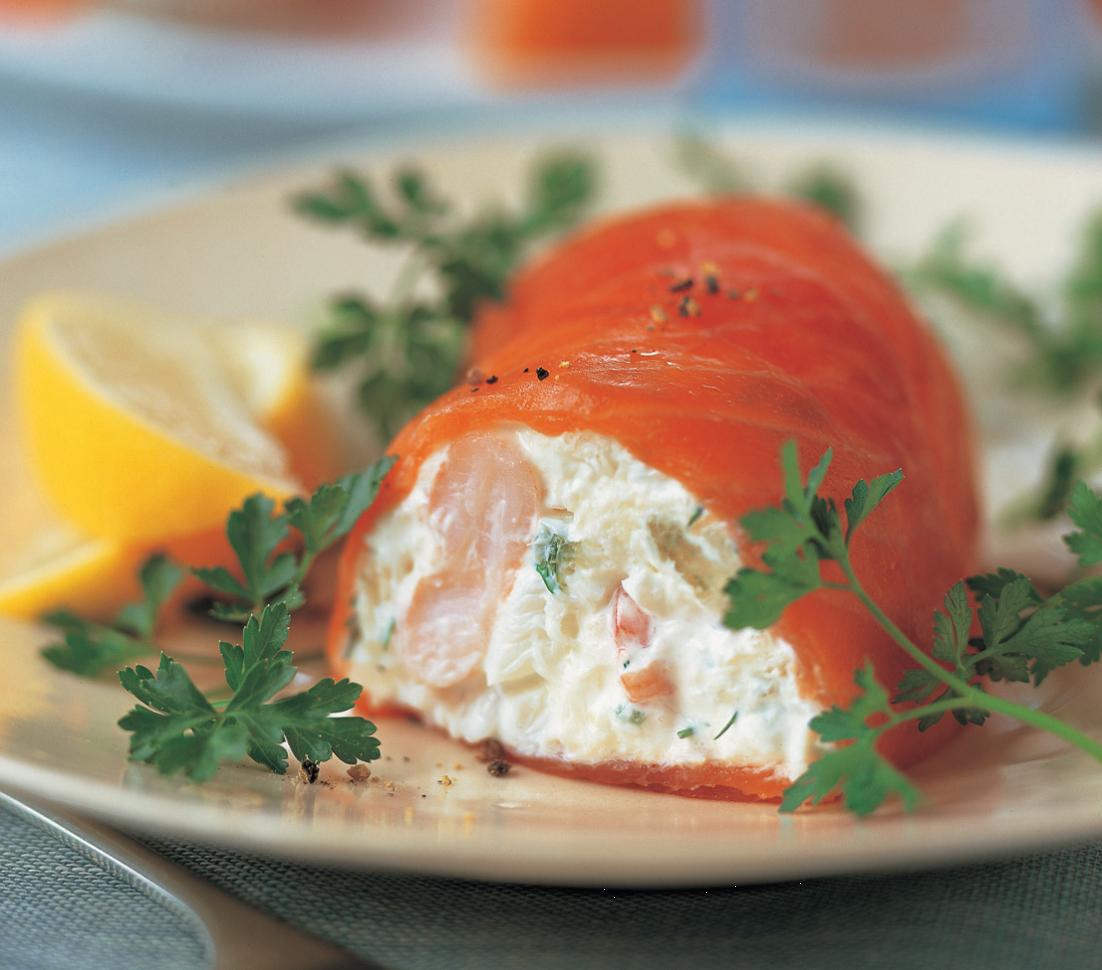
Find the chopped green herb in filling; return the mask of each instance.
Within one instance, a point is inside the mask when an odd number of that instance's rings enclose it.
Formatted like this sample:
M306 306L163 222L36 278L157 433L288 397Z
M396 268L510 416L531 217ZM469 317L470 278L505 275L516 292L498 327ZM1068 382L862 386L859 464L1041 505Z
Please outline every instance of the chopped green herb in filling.
M683 739L691 737L695 734L695 727L689 726L676 731L677 737Z
M396 619L392 618L389 623L380 642L383 650L389 648L396 626Z
M723 736L736 722L739 715L739 711L735 710L730 719L714 738L713 740L717 740Z
M568 541L564 535L542 526L533 543L535 569L542 579L548 591L553 594L565 589L565 576L570 570L577 543Z
M615 710L616 716L621 720L632 724L639 725L645 722L647 716L646 713L636 708L630 708L620 704Z

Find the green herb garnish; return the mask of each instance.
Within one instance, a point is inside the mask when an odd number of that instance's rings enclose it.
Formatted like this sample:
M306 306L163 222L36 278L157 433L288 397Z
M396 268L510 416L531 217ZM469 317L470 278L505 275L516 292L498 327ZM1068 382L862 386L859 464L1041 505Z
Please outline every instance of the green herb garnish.
M214 592L229 598L213 604L209 613L216 619L232 622L244 622L250 614L261 612L267 604L284 603L290 612L302 606L305 600L301 585L316 557L345 535L374 499L380 484L394 462L393 458L384 458L367 470L321 486L309 499L295 498L288 501L282 513L276 515L273 500L259 494L251 496L228 516L226 532L239 564L240 579L223 567L196 567L191 571ZM292 528L300 535L302 549L301 554L283 550Z
M565 536L548 528L545 524L540 530L533 542L534 567L550 593L555 594L565 587L564 576L569 569L578 544L567 540Z
M517 210L487 209L468 217L443 198L424 173L408 165L393 172L388 192L382 193L367 176L339 171L326 188L300 194L293 203L302 215L324 224L354 229L372 243L404 247L407 257L388 297L382 302L361 294L342 295L331 302L328 325L319 333L313 353L313 365L321 371L357 367L359 402L388 440L406 420L453 385L466 345L466 332L480 303L503 299L509 277L537 245L576 224L586 212L595 192L595 162L578 152L557 151L537 161L531 172L526 198Z
M706 194L715 196L762 191L762 186L748 175L741 164L710 140L697 133L682 133L674 139L674 164ZM832 214L852 231L858 230L862 202L857 187L845 172L830 162L816 161L796 173L783 188L785 194L808 202Z
M222 567L191 570L217 594L229 598L215 602L210 614L221 621L243 621L241 644L219 643L229 699L216 701L198 690L184 666L162 652L156 672L140 665L119 671L120 684L141 702L118 722L131 735L130 758L153 764L163 774L182 772L197 783L211 778L220 763L249 758L282 775L288 768L283 742L300 761L320 763L334 756L348 763L379 756L374 724L358 716L330 717L353 707L363 689L358 684L326 678L303 692L276 699L296 675L292 652L283 649L288 636L291 612L306 601L301 586L317 556L347 534L372 501L395 459L387 457L362 472L322 486L307 499L290 499L278 516L270 499L254 494L228 516L226 532L238 561L239 577ZM154 556L141 567L142 601L125 606L112 626L93 623L66 611L46 618L63 633L63 642L45 647L41 655L54 666L85 677L156 652L154 638L160 613L183 576L183 570L163 556ZM302 552L283 550L293 528L298 534Z
M681 739L689 738L695 734L695 729L692 725L681 729L676 732L677 737Z
M1079 251L1060 288L1057 301L1050 313L1042 310L1041 302L1022 290L994 265L976 258L968 252L968 225L960 219L948 225L935 239L929 250L908 274L909 283L920 292L935 292L947 296L1024 343L1030 358L1017 375L1018 383L1065 396L1102 378L1102 211L1090 216L1081 234Z
M778 506L749 513L740 520L750 539L764 545L764 570L744 568L726 585L729 606L723 621L732 629L771 627L792 603L819 588L851 593L902 650L919 666L906 672L893 698L916 705L896 711L869 666L856 673L859 695L847 709L835 707L809 722L824 742L849 742L822 756L787 790L780 810L793 811L806 801L817 803L840 788L847 808L861 816L875 810L894 791L909 810L917 804L917 790L876 750L876 742L886 732L913 720L924 730L950 712L963 724L982 724L991 713L1000 713L1059 736L1102 762L1102 745L1054 716L986 692L983 682L1005 680L1039 685L1053 668L1077 661L1084 665L1097 661L1102 650L1102 579L1085 578L1046 598L1021 574L1007 568L967 580L979 603L974 611L964 583L957 583L945 596L944 611L934 615L932 658L900 630L865 590L851 563L849 547L859 526L903 479L899 470L855 485L845 504L845 528L835 503L818 495L831 461L829 450L803 481L800 475L795 444L790 441L781 452L786 494ZM1102 561L1102 499L1081 482L1072 491L1069 513L1078 528L1064 539L1084 566ZM823 579L821 563L832 562L843 580ZM977 614L982 633L974 637L969 634Z
M853 232L860 227L862 205L861 198L856 186L845 172L829 162L817 162L797 174L786 186L787 194L811 203L832 214Z
M185 773L195 783L209 780L222 762L242 760L246 756L279 775L288 770L284 741L298 760L321 763L334 756L349 764L377 759L380 750L373 723L357 716L331 717L352 707L363 690L359 684L325 678L303 692L277 700L272 699L291 682L297 671L290 652L282 649L288 635L290 614L283 602L265 608L259 619L251 615L243 630L242 646L220 643L226 682L233 694L224 705L214 705L196 687L183 666L162 653L156 673L143 666L121 670L119 677L123 687L141 701L118 724L131 734L130 753L132 760L151 763L163 774Z
M736 722L739 715L739 711L735 710L730 718L719 732L715 736L712 740L719 740Z
M707 195L727 195L752 191L753 183L736 160L725 153L711 140L696 132L682 132L674 138L673 163Z
M646 721L647 716L645 712L637 708L631 708L624 705L619 705L614 712L620 720L636 725L640 725Z
M1026 362L1010 373L1010 385L1041 394L1065 398L1078 393L1093 392L1102 376L1102 210L1090 216L1081 234L1079 250L1053 301L1043 301L1030 295L993 264L973 256L968 250L968 225L958 218L939 233L926 254L903 275L908 286L917 293L944 296L1018 343L1025 351ZM1102 467L1102 445L1098 441L1079 448L1058 440L1054 445L1041 485L1017 498L1000 516L1003 526L1017 526L1032 521L1046 521L1062 513L1073 481Z
M388 624L381 642L382 649L385 650L389 648L394 633L396 628L396 619L392 618Z
M83 618L67 610L54 611L42 618L46 623L59 629L63 635L62 642L45 647L41 654L54 666L82 676L91 677L146 655L155 650L152 642L159 612L182 580L184 572L165 555L157 554L147 559L138 572L143 595L142 600L123 607L112 625L100 624Z

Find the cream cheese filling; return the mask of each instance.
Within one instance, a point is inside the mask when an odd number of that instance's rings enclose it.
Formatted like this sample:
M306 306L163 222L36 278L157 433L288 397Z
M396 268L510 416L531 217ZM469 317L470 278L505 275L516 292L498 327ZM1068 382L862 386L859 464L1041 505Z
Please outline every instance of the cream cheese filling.
M436 571L443 555L430 506L431 486L445 459L445 448L423 463L414 490L368 534L355 594L355 629L348 652L354 670L376 702L395 702L414 708L429 722L468 742L493 737L522 755L584 763L625 761L667 766L690 766L712 761L770 771L790 779L802 772L817 751L807 725L819 707L799 695L794 648L769 631L731 631L722 625L723 585L742 563L725 523L699 510L699 503L680 483L641 462L612 439L585 431L548 437L525 427L510 426L497 433L512 438L543 479L543 503L528 551L497 608L482 663L463 682L447 688L429 687L403 659L403 618L420 579ZM614 635L613 598L620 587L649 617L649 643L624 650ZM652 662L665 666L672 689L668 695L638 704L629 699L620 675ZM559 536L565 550L553 593L536 567L552 536ZM737 710L738 716L721 737L716 737Z

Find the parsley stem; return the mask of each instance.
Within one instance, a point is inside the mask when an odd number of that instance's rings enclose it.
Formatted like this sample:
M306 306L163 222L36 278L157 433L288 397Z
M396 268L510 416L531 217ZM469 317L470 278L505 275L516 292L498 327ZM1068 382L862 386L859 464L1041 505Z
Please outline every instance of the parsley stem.
M1102 762L1102 744L1063 721L1040 710L1016 703L997 696L973 690L978 699L972 706L986 708L993 712L1004 714L1021 722L1051 733L1059 737L1089 754L1097 761Z
M847 555L838 556L838 563L849 581L849 589L869 611L885 631L921 666L958 693L958 697L901 712L883 726L884 730L904 721L939 712L965 708L979 708L1002 714L1055 735L1086 752L1096 760L1102 763L1102 744L1058 718L1036 709L978 690L943 667L927 655L900 630L863 588Z
M925 653L891 620L864 589L854 570L848 554L838 557L839 565L849 581L848 590L852 592L896 643L927 671L962 695L979 694L967 682L948 671Z
M297 586L304 582L305 578L313 564L317 553L306 550L304 550L296 573L293 585Z
M405 302L412 294L414 288L424 272L426 267L420 251L414 247L403 261L396 275L390 291L390 305L397 305Z
M919 719L924 717L961 709L973 708L978 705L970 698L955 697L914 707L904 711L897 712L887 721L878 727L878 731L882 733L900 724Z

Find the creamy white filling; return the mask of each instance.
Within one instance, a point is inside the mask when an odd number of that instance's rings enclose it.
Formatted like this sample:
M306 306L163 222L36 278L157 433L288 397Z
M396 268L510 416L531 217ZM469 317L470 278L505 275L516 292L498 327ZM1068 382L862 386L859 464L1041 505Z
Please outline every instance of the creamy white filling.
M766 770L791 779L804 770L816 749L807 725L818 706L799 695L793 647L768 631L730 631L721 624L723 585L741 564L726 524L707 514L697 515L699 503L680 483L641 462L615 441L589 432L551 437L513 426L498 433L512 436L543 479L544 501L533 535L549 529L571 543L559 590L551 593L535 567L539 548L530 549L498 607L483 661L463 683L444 689L426 686L403 660L403 619L418 582L438 569L442 554L429 503L430 487L446 456L443 449L423 464L415 488L368 536L355 598L356 624L348 655L375 700L406 704L453 735L473 742L492 736L523 755L588 763L628 761L668 766L697 765L709 760ZM619 585L651 618L648 646L619 651L613 634L612 599ZM620 679L626 669L656 662L666 665L673 694L644 703L631 703ZM737 710L739 716L721 737L716 736Z

